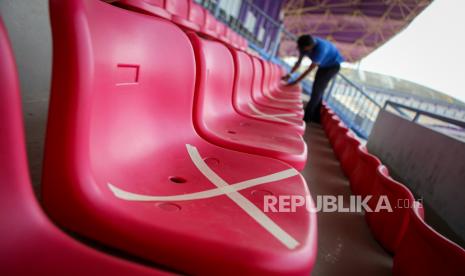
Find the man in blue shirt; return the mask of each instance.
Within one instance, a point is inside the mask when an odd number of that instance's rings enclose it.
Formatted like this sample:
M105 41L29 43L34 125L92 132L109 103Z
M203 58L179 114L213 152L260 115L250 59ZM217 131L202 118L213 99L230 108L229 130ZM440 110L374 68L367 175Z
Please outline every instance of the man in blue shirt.
M297 41L299 53L299 58L291 70L290 73L283 77L284 80L288 80L291 74L298 69L304 56L306 56L310 58L312 62L309 68L302 73L297 79L288 83L288 85L292 85L296 84L306 77L312 70L318 67L313 84L310 102L308 104L305 109L304 121L309 122L319 122L320 116L319 117L321 104L324 92L331 79L340 71L340 63L343 63L343 58L336 47L330 42L324 39L318 38L314 38L309 35L301 35Z

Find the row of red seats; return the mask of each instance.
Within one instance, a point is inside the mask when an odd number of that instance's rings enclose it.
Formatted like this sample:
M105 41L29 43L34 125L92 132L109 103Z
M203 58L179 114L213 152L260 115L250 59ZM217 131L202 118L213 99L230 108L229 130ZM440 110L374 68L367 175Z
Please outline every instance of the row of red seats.
M364 197L371 196L368 205L371 209L375 210L381 196L386 196L392 208L392 213L387 209L381 209L377 212L365 212L365 218L376 240L388 251L394 255L393 275L465 275L465 251L457 245L450 241L428 226L424 220L424 213L421 203L415 201L414 197L407 187L391 178L387 169L378 158L368 152L365 146L360 143L340 119L325 103L322 109L322 124L344 172L350 180L350 186L353 194Z
M11 121L4 125L7 135L0 145L2 153L2 205L2 224L9 226L2 238L2 270L8 274L61 272L69 268L74 274L99 275L109 273L140 275L170 271L192 274L309 274L316 259L316 215L303 209L288 213L264 213L264 196L269 195L310 195L305 181L298 171L306 163L306 146L302 139L303 125L300 120L302 112L298 89L284 87L280 82L281 68L248 53L238 44L226 43L222 39L179 27L174 15L162 18L146 11L155 1L123 1L111 4L96 0L51 0L50 5L53 40L53 78L46 139L42 192L44 208L53 221L68 231L143 260L152 267L148 268L100 253L73 240L55 228L41 211L32 194L25 158L18 82L11 50L3 26L1 34L1 55L10 58L0 64L7 85L1 93L2 115ZM28 243L20 241L22 236L28 236ZM40 253L46 247L47 254Z
M188 33L194 46L195 54L200 62L197 72L199 76L199 93L195 105L200 107L194 116L196 128L205 138L221 146L231 148L250 153L263 155L279 159L290 164L300 171L304 167L306 159L306 146L301 137L304 131L305 124L301 119L303 115L302 104L299 91L289 92L289 88L279 85L280 76L282 72L275 65L250 55L239 45L234 44L234 36L229 40L227 35L234 32L224 32L225 25L213 19L207 19L212 16L205 10L189 0L144 1L139 0L112 1L113 5L162 19L169 19ZM224 79L219 84L212 81L207 81L205 71L218 75L217 79ZM202 13L196 12L197 16L188 16L196 9L202 9ZM168 16L161 16L159 11L154 13L154 9L165 11ZM217 93L213 91L234 91L231 93ZM258 89L251 91L254 81ZM276 122L280 125L277 131ZM208 34L205 30L211 30Z
M247 40L235 32L226 25L219 21L207 10L191 0L107 0L115 5L131 10L169 20L186 30L193 31L212 38L218 39L226 43L230 44L239 49L243 50L247 50Z

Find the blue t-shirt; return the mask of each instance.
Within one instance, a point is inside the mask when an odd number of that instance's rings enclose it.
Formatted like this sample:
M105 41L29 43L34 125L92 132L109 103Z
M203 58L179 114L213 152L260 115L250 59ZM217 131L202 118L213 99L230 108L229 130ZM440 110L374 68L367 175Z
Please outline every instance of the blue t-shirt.
M330 42L324 39L315 37L314 39L316 44L313 49L309 52L304 52L299 54L308 56L313 62L319 64L319 67L324 68L334 66L343 62L344 60L336 47Z

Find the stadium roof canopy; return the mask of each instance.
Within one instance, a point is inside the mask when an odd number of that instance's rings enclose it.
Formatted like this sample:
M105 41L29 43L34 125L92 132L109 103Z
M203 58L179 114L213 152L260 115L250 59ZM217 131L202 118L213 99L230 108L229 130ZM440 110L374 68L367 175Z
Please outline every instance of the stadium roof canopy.
M433 0L286 0L283 5L284 19L284 27L294 35L309 34L327 39L334 42L347 61L352 62L357 61L366 56L409 25L414 18L430 4ZM297 55L295 42L291 40L289 36L283 36L280 49L280 56Z

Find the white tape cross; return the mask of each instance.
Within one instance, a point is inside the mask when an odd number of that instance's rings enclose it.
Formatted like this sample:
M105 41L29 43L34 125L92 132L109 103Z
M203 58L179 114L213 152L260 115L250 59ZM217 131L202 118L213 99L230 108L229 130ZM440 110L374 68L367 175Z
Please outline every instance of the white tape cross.
M223 195L227 196L258 223L284 245L289 249L293 249L299 245L299 242L286 232L255 205L242 195L238 191L255 186L288 178L300 174L294 169L290 169L260 177L244 181L230 185L219 176L215 172L209 168L200 155L196 147L186 144L187 151L192 161L199 171L212 183L217 187L215 188L200 192L170 196L162 196L142 195L125 191L109 183L107 184L109 188L117 198L130 201L177 201L203 199Z

